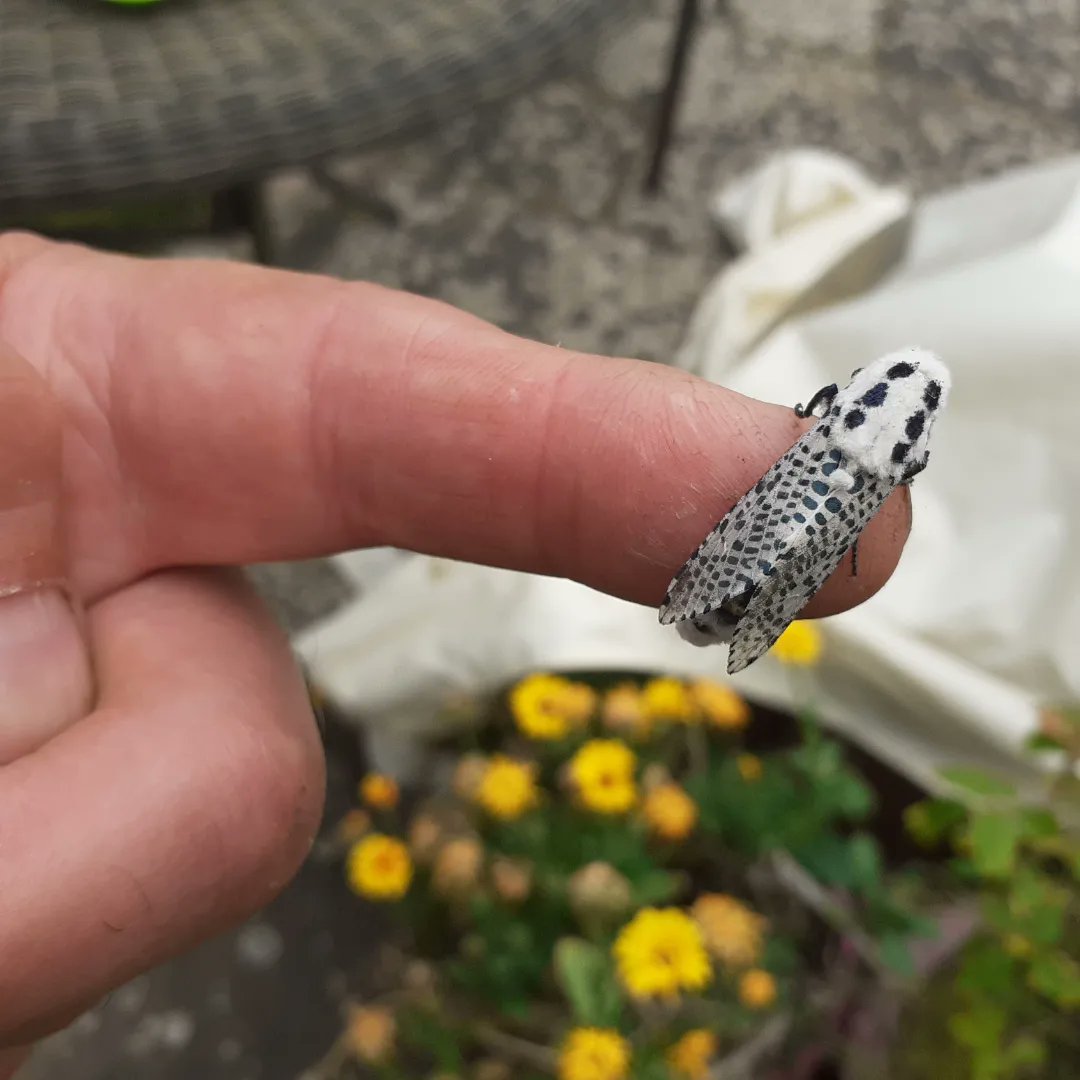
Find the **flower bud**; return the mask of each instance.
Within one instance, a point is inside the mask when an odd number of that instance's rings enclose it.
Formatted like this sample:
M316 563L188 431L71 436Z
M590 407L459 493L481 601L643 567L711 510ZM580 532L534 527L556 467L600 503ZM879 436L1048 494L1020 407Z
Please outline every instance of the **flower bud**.
M513 1070L509 1064L499 1059L490 1058L482 1060L476 1064L473 1073L474 1080L512 1080Z
M492 884L497 895L507 903L516 904L525 901L531 892L533 881L533 868L527 861L502 857L495 860L491 868Z
M616 917L624 913L630 906L632 897L630 885L626 878L608 863L597 861L588 864L577 871L569 880L569 894L571 905L578 916L584 919L600 916Z
M653 762L644 769L642 775L642 787L646 793L656 788L672 782L672 777L668 767L658 762Z
M474 798L486 772L487 760L485 756L477 753L463 755L455 769L452 783L455 794L462 800L471 802Z
M435 891L445 896L456 895L465 895L471 892L478 883L483 863L483 849L477 840L467 837L450 840L438 853L435 859L432 878Z
M366 811L359 809L351 809L340 821L337 828L337 837L343 844L352 845L362 838L372 827L372 818Z
M392 1011L383 1007L366 1007L350 1004L347 1009L345 1040L350 1053L359 1061L371 1064L384 1062L392 1055L396 1031L396 1021Z
M415 861L419 863L426 863L431 859L442 839L443 831L439 822L429 815L420 814L412 822L409 832L409 847Z

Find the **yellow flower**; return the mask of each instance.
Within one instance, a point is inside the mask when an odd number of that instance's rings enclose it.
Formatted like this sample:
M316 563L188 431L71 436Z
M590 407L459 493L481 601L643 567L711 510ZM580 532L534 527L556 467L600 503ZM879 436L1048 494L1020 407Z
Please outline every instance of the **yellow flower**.
M686 1033L667 1051L666 1058L669 1066L673 1072L687 1080L707 1080L710 1062L717 1052L718 1042L714 1033L705 1029L695 1029Z
M378 810L385 810L394 808L399 800L399 789L395 780L388 776L376 773L366 775L361 782L359 790L362 801L372 808Z
M413 869L408 850L400 840L376 832L361 840L351 849L347 861L347 876L351 888L361 896L375 900L399 900L407 891L411 882Z
M452 840L442 847L435 859L432 871L432 883L435 891L443 895L464 895L470 893L479 880L483 864L483 849L478 841L470 837L462 837Z
M792 623L781 635L771 649L772 654L782 663L795 666L814 666L820 658L823 648L822 635L811 621L800 620Z
M628 1074L631 1056L630 1043L615 1031L595 1028L578 1028L570 1032L562 1047L559 1057L559 1080L623 1080Z
M763 774L763 766L761 761L757 756L750 754L739 754L736 760L736 765L741 778L746 782L750 783L758 781Z
M667 677L653 679L646 683L642 691L643 700L646 714L651 720L688 723L698 719L699 715L693 697L684 683L677 679Z
M634 997L675 997L681 990L698 991L712 980L712 971L701 930L687 914L675 908L644 908L621 931L613 947L619 978Z
M740 730L746 726L751 716L749 705L733 688L725 684L708 680L699 680L692 685L692 694L702 712L711 725L722 730Z
M383 1062L392 1055L396 1031L395 1015L388 1009L380 1007L366 1007L348 1005L345 1038L346 1045L353 1056L361 1062L376 1064Z
M761 969L754 969L745 973L739 980L739 997L744 1005L755 1010L768 1008L775 1002L777 995L777 989L775 980L771 974Z
M528 737L539 740L556 740L564 738L575 728L583 724L591 714L595 705L595 692L586 685L548 674L532 674L513 687L509 696L511 712L519 729Z
M655 787L646 795L643 806L643 815L651 830L662 839L676 841L684 839L693 829L697 820L698 812L696 804L678 783L665 783Z
M631 737L647 737L651 728L651 720L646 710L644 698L640 690L633 683L625 683L610 689L604 697L601 710L601 721L609 731Z
M501 755L495 755L488 763L475 794L476 801L492 816L505 820L516 820L536 805L539 797L536 782L536 769L532 763L517 760Z
M702 932L707 949L729 969L748 968L759 960L762 951L764 932L767 926L767 920L733 897L723 894L702 894L692 905L691 914Z
M598 739L589 741L574 755L569 764L569 775L583 806L598 813L619 814L627 812L636 803L637 791L634 779L636 756L625 744L615 740Z

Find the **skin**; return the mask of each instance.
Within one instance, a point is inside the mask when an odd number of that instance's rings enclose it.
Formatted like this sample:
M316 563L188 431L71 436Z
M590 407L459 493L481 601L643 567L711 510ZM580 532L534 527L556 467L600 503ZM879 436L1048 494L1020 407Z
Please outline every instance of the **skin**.
M218 262L136 260L9 233L0 239L0 568L0 645L6 626L33 626L0 666L0 1048L0 1080L11 1077L24 1048L124 981L244 918L283 888L310 848L322 807L323 757L305 690L282 633L232 566L385 545L570 578L633 601L657 606L670 579L709 529L808 425L786 409L753 401L664 366L578 354L516 338L446 305L369 285ZM871 524L861 540L857 578L846 561L807 613L820 616L848 608L875 592L891 573L906 538L909 508L900 492Z

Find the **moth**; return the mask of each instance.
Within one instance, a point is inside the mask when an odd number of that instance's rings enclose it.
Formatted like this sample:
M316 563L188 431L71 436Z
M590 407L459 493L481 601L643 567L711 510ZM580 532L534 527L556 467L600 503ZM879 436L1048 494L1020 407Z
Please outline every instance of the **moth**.
M830 576L850 548L853 552L853 573L857 571L857 542L860 534L896 486L907 484L928 465L930 431L947 402L951 381L948 369L935 354L913 347L887 355L853 372L847 386L827 385L794 412L801 418L814 417L817 423L788 450L714 528L673 579L659 613L662 625L674 624L683 638L697 645L730 643L727 671L733 675L764 655Z

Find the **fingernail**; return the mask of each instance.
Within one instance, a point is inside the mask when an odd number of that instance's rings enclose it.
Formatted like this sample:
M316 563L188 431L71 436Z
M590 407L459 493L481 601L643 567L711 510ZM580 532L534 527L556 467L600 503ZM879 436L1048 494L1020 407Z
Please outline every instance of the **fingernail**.
M5 764L37 748L87 712L92 699L92 670L79 616L62 589L52 587L21 591L0 597L0 764Z

